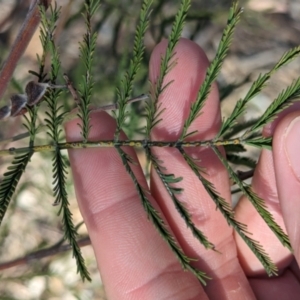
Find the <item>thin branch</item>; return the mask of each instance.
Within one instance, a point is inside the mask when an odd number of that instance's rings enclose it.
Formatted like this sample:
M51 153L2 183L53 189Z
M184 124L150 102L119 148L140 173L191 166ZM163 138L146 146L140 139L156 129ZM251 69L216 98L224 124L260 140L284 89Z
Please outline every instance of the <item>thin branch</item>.
M46 144L27 147L16 148L12 147L7 149L0 150L0 156L21 154L26 153L30 150L34 152L52 152L58 149L62 150L71 149L91 148L116 147L127 146L139 148L150 147L168 147L177 148L184 147L182 148L191 147L207 147L228 145L229 143L235 144L240 141L236 139L235 140L219 141L193 141L189 142L167 141L160 141L138 140L121 140L117 141L113 140L107 140L91 141L85 143L81 141L67 142L57 143L56 145Z
M102 106L94 106L89 109L93 112L106 111L111 110L118 109L118 103L112 103L114 104L109 104ZM28 137L29 136L28 132L25 132L9 138L8 138L0 140L0 144L8 143L20 140ZM133 103L139 101L144 101L149 99L149 94L142 94L127 100L127 104ZM78 118L77 112L74 112L73 110L69 112L64 114L63 118L63 124L74 119ZM37 128L37 133L44 132L46 127L47 129L47 125L39 125L38 130ZM69 90L73 89L72 90L72 98L73 96L75 103L78 98L76 98L76 90L72 87L68 87Z
M36 251L22 257L12 260L6 262L0 263L0 271L20 265L29 264L33 261L36 260L44 258L50 256L56 255L64 252L69 251L73 248L68 244L63 245L59 242L51 247ZM91 240L90 240L89 236L87 236L77 240L77 245L78 243L79 247L83 247L91 244Z
M26 153L30 150L34 152L50 152L57 151L57 149L63 150L70 149L95 148L130 146L131 147L141 148L150 147L163 147L182 148L205 147L222 146L231 144L236 145L243 142L238 139L233 139L225 141L219 140L215 141L207 140L186 142L170 141L160 141L138 140L121 140L117 141L113 140L107 140L91 141L85 143L81 141L67 142L58 143L54 145L49 144L37 145L29 147L14 148L14 147L7 149L0 150L0 156L21 154ZM243 141L246 143L247 141Z

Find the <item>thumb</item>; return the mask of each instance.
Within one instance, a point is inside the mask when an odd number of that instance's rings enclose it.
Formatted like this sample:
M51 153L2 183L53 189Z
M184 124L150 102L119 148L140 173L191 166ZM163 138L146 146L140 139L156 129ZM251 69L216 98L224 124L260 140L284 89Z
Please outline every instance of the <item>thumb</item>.
M274 156L274 163L276 178L278 192L283 215L284 220L286 227L294 252L295 257L299 265L300 263L300 217L299 219L300 211L300 157L299 153L300 147L300 112L296 111L286 116L279 124L275 132L273 144Z

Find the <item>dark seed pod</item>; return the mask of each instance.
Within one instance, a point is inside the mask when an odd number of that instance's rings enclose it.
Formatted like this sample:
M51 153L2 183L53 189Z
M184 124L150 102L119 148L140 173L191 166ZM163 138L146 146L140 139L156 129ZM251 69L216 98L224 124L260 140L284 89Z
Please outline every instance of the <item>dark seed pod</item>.
M23 94L16 94L12 96L11 97L11 108L10 115L14 117L15 116L22 114L28 110L23 111L26 109L27 100L27 96Z
M45 83L40 83L32 81L30 81L26 86L25 91L27 95L28 101L27 99L27 103L29 106L33 106L39 102L44 95L46 91L49 86L49 84Z
M65 85L56 85L49 83L39 83L34 81L30 81L26 86L25 91L26 94L16 94L10 97L11 105L7 105L0 108L0 121L11 116L15 117L16 116L24 114L28 111L27 105L31 107L39 103L45 94L47 88L65 88Z
M14 94L16 95L12 95L10 99L11 103L10 105L2 106L4 107L0 108L0 120L2 120L11 116L13 117L24 114L27 112L26 103L27 105L27 96L23 94Z

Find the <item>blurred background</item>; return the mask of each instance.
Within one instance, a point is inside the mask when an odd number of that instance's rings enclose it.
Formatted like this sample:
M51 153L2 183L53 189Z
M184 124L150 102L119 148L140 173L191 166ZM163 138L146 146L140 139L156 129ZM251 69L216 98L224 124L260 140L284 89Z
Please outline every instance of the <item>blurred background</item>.
M84 246L82 250L93 281L83 283L76 273L76 264L70 252L58 246L63 236L61 220L57 215L58 208L53 206L51 164L50 154L35 154L20 182L0 229L0 299L32 300L37 299L63 299L67 300L80 299L106 299L92 249L90 245ZM223 115L228 116L237 100L245 95L251 84L260 74L268 71L279 59L285 51L300 44L300 2L296 0L246 0L240 2L244 12L235 32L234 39L218 80L222 102ZM142 1L135 0L129 1L102 0L100 8L94 17L94 27L98 34L94 73L95 84L93 101L95 105L110 104L116 100L115 93L117 85L127 69L133 46L134 32ZM182 36L193 40L205 50L210 60L214 58L226 22L231 0L216 0L210 1L199 0L193 1ZM83 0L60 0L61 13L56 32L55 39L59 49L63 70L78 87L83 68L78 58L79 52L79 44L85 31L84 22L81 15L83 8ZM156 44L170 33L173 20L179 6L179 1L154 1L149 28L145 37L145 56L132 94L137 95L148 92L149 88L147 73L149 57ZM30 1L0 0L0 66L4 62L29 9ZM239 120L243 122L260 115L283 88L299 77L300 63L299 59L277 73L263 92L252 101L245 115ZM36 79L27 71L37 69L36 54L42 52L37 31L17 67L12 80L4 96L0 101L0 107L6 105L12 93L23 93L27 82ZM144 103L136 103L130 107L132 115L127 125L127 134L131 137L141 134L140 128L145 124L139 120L144 113ZM24 132L21 116L0 122L0 141ZM84 242L87 235L84 225L80 225L82 220L73 190L71 174L69 174L68 185L69 199L75 224L79 225L79 238ZM0 181L10 161L11 157L0 157ZM65 92L62 97L66 110L75 107L72 99ZM3 141L0 145L1 149L26 144L26 140L12 144ZM45 258L37 258L36 250L47 249ZM12 263L10 269L6 263L19 258L19 263ZM255 160L258 156L258 152L253 151L251 155ZM41 136L40 143L45 143L45 136ZM143 161L143 156L141 152L138 157ZM48 248L55 246L53 252Z

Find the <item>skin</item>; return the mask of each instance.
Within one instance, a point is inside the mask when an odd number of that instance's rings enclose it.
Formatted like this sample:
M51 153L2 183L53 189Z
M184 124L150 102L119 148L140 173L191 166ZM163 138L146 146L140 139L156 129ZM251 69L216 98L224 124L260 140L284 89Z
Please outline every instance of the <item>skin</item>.
M246 199L242 198L235 210L236 219L246 224L254 239L260 242L279 268L280 277L267 278L261 265L238 235L230 228L198 180L175 149L153 149L154 153L163 161L168 173L185 178L177 185L184 188L184 192L178 197L190 211L195 225L202 230L220 253L204 249L194 238L177 212L155 172L151 173L150 194L149 199L156 209L161 212L180 245L188 256L199 259L192 264L213 278L204 288L191 273L183 270L171 250L148 219L132 182L124 168L117 152L112 149L98 149L70 150L69 154L78 203L89 232L97 261L108 299L256 299L297 299L300 292L299 274L300 250L300 217L300 171L293 170L293 166L300 165L299 147L292 141L300 140L300 108L297 103L280 115L277 120L263 130L265 135L274 135L273 151L263 150L253 177L253 188L258 195L264 198L268 207L275 219L289 234L294 251L294 257L280 243ZM191 104L195 99L209 63L205 54L199 46L188 40L182 38L176 48L177 65L168 73L165 83L174 80L161 96L159 100L166 109L162 116L163 120L152 131L152 140L174 140L179 137ZM193 139L209 139L214 137L221 125L220 105L217 86L214 85L200 116L192 125L190 131L199 130ZM207 177L227 201L231 201L229 180L227 172L210 149L195 148L186 150L194 157L201 160L200 165L206 168ZM114 138L115 122L106 112L92 113L90 139L93 140ZM150 60L149 79L154 84L159 72L160 59L167 45L167 41L163 41L155 47ZM66 134L69 141L81 140L77 119L66 124ZM149 190L141 168L139 164L131 166L141 185ZM134 149L127 147L123 149L137 161L137 157ZM296 130L288 129L291 124L296 126ZM292 156L286 156L290 150Z

